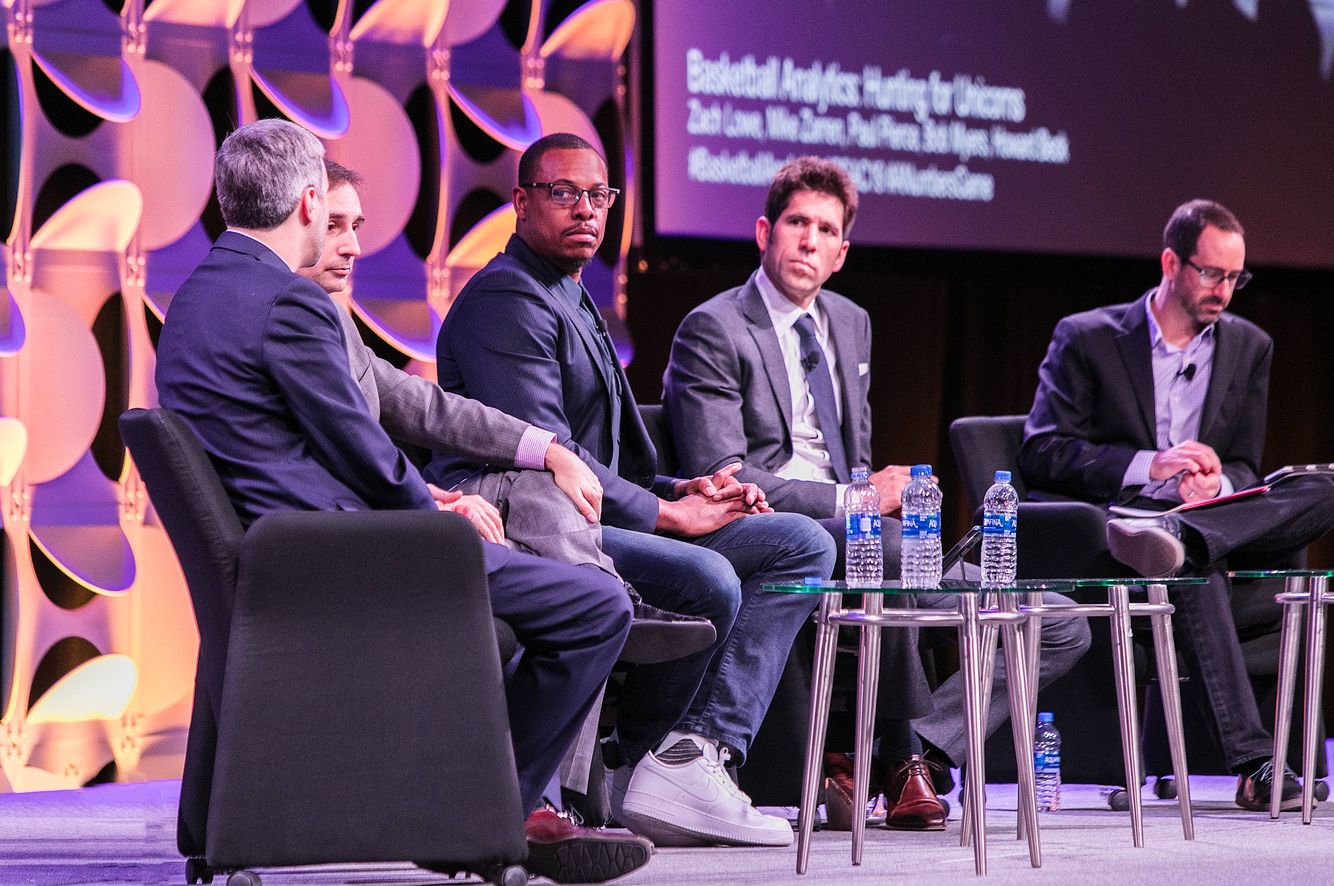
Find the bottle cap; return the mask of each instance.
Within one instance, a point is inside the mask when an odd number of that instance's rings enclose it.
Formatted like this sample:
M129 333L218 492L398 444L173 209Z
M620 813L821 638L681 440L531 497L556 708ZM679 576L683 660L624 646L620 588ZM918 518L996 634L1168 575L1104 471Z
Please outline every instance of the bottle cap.
M1040 712L1038 715L1038 723L1052 723L1054 719L1052 712Z
M997 470L994 475L994 481L998 483L1007 483L1011 482L1012 476L1011 472L1007 470Z
M855 483L855 481L868 479L869 475L869 468L865 466L859 466L851 468L851 478Z
M913 465L910 471L910 476L915 478L918 477L930 477L932 473L932 466L928 464Z

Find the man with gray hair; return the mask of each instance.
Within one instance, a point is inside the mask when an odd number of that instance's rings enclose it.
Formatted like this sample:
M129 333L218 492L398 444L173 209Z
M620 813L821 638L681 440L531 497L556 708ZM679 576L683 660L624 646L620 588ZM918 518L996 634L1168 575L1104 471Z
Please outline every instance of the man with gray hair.
M283 120L263 120L243 127L227 137L218 153L214 178L227 229L173 298L159 343L156 379L162 405L180 414L199 437L244 525L270 512L297 510L452 509L460 498L428 485L372 415L352 373L336 307L321 287L294 272L319 261L328 226L329 206L322 144L307 132ZM506 685L509 721L524 809L534 810L622 648L631 620L630 603L619 581L603 572L546 560L487 542L483 546L493 613L510 624L524 650ZM541 810L528 823L530 870L560 882L604 881L644 865L653 851L646 839L577 829ZM466 398L449 395L441 398L438 444L485 463L540 470L551 453L563 463L554 435ZM486 540L504 536L499 526L473 520Z

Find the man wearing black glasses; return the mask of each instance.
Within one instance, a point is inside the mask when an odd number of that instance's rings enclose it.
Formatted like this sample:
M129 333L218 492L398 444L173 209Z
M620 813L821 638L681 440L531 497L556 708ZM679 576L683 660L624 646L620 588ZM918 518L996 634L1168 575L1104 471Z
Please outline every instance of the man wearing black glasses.
M1259 483L1273 342L1258 326L1226 312L1235 291L1246 285L1244 230L1234 215L1218 203L1196 199L1177 208L1165 228L1161 283L1136 301L1069 316L1059 322L1039 373L1039 384L1025 430L1020 466L1030 487L1101 504L1115 503L1157 512L1231 493ZM1264 728L1246 673L1229 603L1228 562L1257 556L1271 566L1284 563L1334 526L1334 483L1326 476L1292 479L1263 495L1164 517L1109 520L1108 539L1112 555L1144 577L1168 576L1182 570L1206 576L1209 584L1177 594L1173 600L1192 672L1203 687L1227 763L1239 777L1236 801L1244 810L1267 810L1272 780L1272 738ZM1290 769L1283 774L1283 809L1298 809L1301 789Z
M833 541L816 522L802 515L772 513L756 486L736 481L737 464L691 480L656 476L657 459L612 342L582 280L602 241L617 191L608 184L606 163L593 146L575 134L557 133L538 140L520 158L512 196L517 228L505 249L467 283L444 320L436 346L440 386L516 415L542 420L591 467L603 486L603 549L619 571L652 605L712 620L718 641L704 651L663 664L637 666L622 690L616 741L624 764L613 775L612 810L623 824L661 844L789 845L794 837L786 819L760 813L724 772L728 762L740 765L771 701L794 637L815 607L815 596L762 593L762 584L830 576L835 558ZM434 482L451 485L476 467L440 456L425 471Z

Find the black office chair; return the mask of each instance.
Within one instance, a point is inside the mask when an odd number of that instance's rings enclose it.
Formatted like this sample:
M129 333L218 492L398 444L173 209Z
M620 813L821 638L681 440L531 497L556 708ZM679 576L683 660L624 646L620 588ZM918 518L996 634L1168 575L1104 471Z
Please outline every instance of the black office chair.
M286 513L266 515L244 532L211 463L184 420L165 409L132 409L120 417L120 428L186 576L200 634L195 697L181 792L178 838L189 883L209 883L215 873L230 872L229 885L259 883L247 867L406 860L482 874L507 885L526 882L523 818L505 707L500 661L514 652L513 633L501 626L507 649L499 649L478 534L464 518L432 512ZM469 814L453 814L465 797Z
M1009 470L1021 499L1018 573L1020 578L1052 578L1132 575L1126 567L1111 558L1106 540L1104 508L1028 489L1018 465L1026 415L963 417L950 424L950 437L970 506L978 512L995 470ZM1054 712L1063 736L1063 777L1081 783L1117 784L1124 780L1116 738L1119 734L1109 641L1105 631L1094 630L1091 650L1069 673L1042 691L1040 707ZM1281 580L1235 582L1232 606L1246 664L1262 715L1272 718L1276 688L1278 634L1281 613L1272 596L1283 589ZM1187 675L1182 686L1187 751L1192 771L1201 774L1228 772L1199 695ZM1166 776L1172 771L1156 680L1146 687L1142 746L1148 774ZM988 773L1004 774L1013 763L1008 741L1000 732L988 746ZM1147 674L1151 658L1137 648L1137 671ZM1157 788L1164 797L1175 796L1169 780L1161 777Z

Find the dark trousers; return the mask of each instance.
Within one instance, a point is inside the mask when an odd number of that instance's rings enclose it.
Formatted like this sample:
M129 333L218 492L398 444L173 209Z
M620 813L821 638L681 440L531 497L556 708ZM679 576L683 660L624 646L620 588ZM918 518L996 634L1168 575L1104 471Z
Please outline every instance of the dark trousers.
M506 684L508 716L521 796L526 812L538 807L544 790L578 732L591 705L604 684L624 644L632 619L630 601L619 579L597 569L560 563L490 544L483 545L493 614L511 626L523 650Z
M1231 582L1228 577L1229 561L1242 557L1278 565L1334 527L1334 479L1322 476L1294 478L1278 485L1264 495L1179 514L1187 556L1186 571L1208 578L1206 586L1180 588L1171 598L1176 607L1174 623L1182 639L1181 648L1205 693L1227 764L1234 769L1272 754L1272 739L1262 722L1245 668L1230 605ZM1160 509L1164 502L1139 498L1133 505Z

